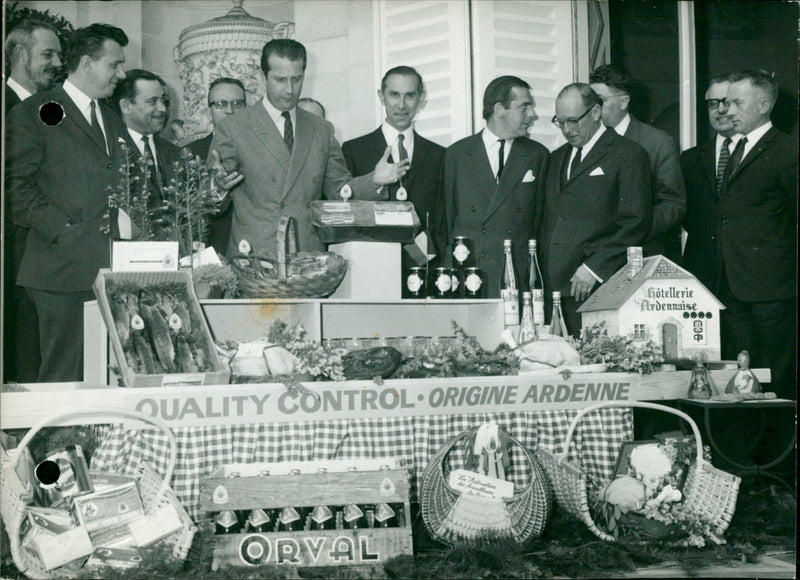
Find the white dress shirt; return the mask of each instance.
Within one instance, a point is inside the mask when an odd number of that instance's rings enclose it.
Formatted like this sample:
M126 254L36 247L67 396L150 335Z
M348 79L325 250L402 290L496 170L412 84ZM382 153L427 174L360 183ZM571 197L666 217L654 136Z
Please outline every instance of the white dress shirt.
M31 96L33 94L11 77L9 77L7 81L8 87L13 90L20 100L23 101Z
M140 153L144 158L144 146L143 139L144 135L129 127L127 127L128 132ZM147 135L155 166L158 167L158 155L157 153L153 135Z
M283 112L274 107L269 101L266 95L265 95L262 100L264 106L271 119L272 119L282 137L284 137L285 129L285 119L283 116ZM296 119L296 106L289 111L289 112L293 127L296 128L297 124ZM293 137L297 134L295 128L295 134Z
M726 137L721 135L717 134L715 144L715 168L719 166L719 161L721 149L723 147ZM738 143L739 139L741 139L742 135L737 133L730 137L731 141L728 147L730 155L733 151Z
M82 114L89 125L91 125L91 104L93 99L87 95L73 84L67 78L63 85L64 90ZM108 134L105 128L101 108L98 102L95 100L96 105L95 108L98 123L105 137L106 147L108 147ZM108 148L105 150L108 152Z
M384 121L381 126L381 129L387 144L391 145L392 149L391 155L396 164L399 160L398 137L401 132L386 122ZM404 147L408 154L409 163L413 159L414 141L414 134L413 125L402 132L404 136Z
M744 160L747 155L764 135L773 126L771 121L766 121L768 122L758 127L745 135L747 137L747 141L744 146L742 160Z
M482 138L484 145L491 167L493 173L496 178L499 168L499 158L500 138L494 135L487 125L482 134ZM504 156L504 168L512 147L514 139L505 139Z
M621 136L624 136L626 132L630 125L631 119L630 114L626 113L625 117L614 127L615 132Z

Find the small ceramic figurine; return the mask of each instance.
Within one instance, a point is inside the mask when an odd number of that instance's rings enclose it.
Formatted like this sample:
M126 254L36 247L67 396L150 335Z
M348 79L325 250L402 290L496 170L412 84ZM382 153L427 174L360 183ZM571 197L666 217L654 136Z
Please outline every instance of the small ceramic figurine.
M700 352L695 358L695 366L692 371L688 394L688 399L709 399L717 394L717 390L712 378L708 370L704 364L704 356Z
M750 368L750 358L748 350L742 350L737 357L738 369L728 382L725 392L729 394L758 393L762 392L760 383Z

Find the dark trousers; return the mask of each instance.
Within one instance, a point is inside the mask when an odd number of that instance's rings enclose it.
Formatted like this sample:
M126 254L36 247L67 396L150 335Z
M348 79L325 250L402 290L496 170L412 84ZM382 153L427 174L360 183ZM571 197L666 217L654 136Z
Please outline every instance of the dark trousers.
M779 398L796 400L797 372L796 345L797 337L797 304L795 299L753 302L747 302L737 299L732 293L724 275L719 296L726 309L721 312L722 357L727 360L736 360L738 353L745 349L749 351L751 360L751 368L769 368L771 372L771 384L764 385L765 390L774 391Z
M212 216L209 222L209 226L206 247L212 246L218 254L225 256L227 252L232 220L233 204L229 203L226 209L216 215Z
M70 382L83 380L83 314L84 302L95 299L91 291L65 292L56 292L27 288L25 289L35 304L39 319L41 363L38 376L38 382Z

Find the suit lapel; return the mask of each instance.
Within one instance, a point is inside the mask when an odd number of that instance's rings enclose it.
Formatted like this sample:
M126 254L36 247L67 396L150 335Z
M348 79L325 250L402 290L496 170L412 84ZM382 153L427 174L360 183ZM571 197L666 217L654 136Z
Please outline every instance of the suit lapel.
M705 147L701 148L701 163L703 168L703 172L708 183L715 195L715 198L717 193L716 184L716 138L712 138L711 141L706 143Z
M483 220L486 220L498 209L513 190L516 184L520 182L524 175L525 168L530 165L531 152L522 149L522 145L518 141L513 144L497 187L491 199Z
M288 171L290 163L290 154L277 128L262 104L260 103L250 109L250 127L258 139L271 154L279 164L283 167L284 171Z
M79 128L107 155L106 146L97 135L92 131L91 127L81 112L63 88L58 91L67 120L71 119L74 124ZM102 110L104 123L106 126L106 139L110 140L112 136L109 130L111 123L109 122L106 110ZM109 141L109 150L112 146L113 142Z
M772 126L762 137L743 159L739 165L735 168L728 178L729 183L733 180L751 163L769 148L773 139L774 139L776 129Z
M586 157L582 159L575 171L565 183L564 188L568 187L575 179L587 171L605 156L611 140L616 134L610 136L608 128L605 133L599 138ZM565 158L565 163L569 158L569 148L567 148L567 154Z

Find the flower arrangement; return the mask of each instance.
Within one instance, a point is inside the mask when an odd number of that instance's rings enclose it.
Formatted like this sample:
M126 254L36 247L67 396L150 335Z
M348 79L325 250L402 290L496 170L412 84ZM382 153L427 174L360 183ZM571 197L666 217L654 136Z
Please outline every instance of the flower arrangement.
M348 353L346 349L326 347L318 342L307 338L307 333L300 322L290 326L276 318L268 334L268 340L273 343L281 345L296 357L295 372L299 374L308 374L316 378L325 378L336 381L346 380L343 370L342 361L343 356Z
M219 289L223 295L229 298L235 296L237 290L238 280L231 266L227 264L206 264L195 268L192 272L192 278L196 288L206 286L213 288Z
M573 341L585 364L606 363L609 372L622 372L644 374L650 374L664 361L662 352L659 346L649 340L643 344L639 341L635 341L632 336L609 336L605 321L582 329L580 339Z
M698 514L692 513L684 501L683 486L691 466L695 462L696 448L693 436L661 437L657 442L638 445L632 450L627 464L618 466L617 477L597 492L593 508L596 522L613 535L680 540L689 545L701 547L708 541L718 544L725 543ZM705 446L703 452L705 460L710 461L710 451Z

